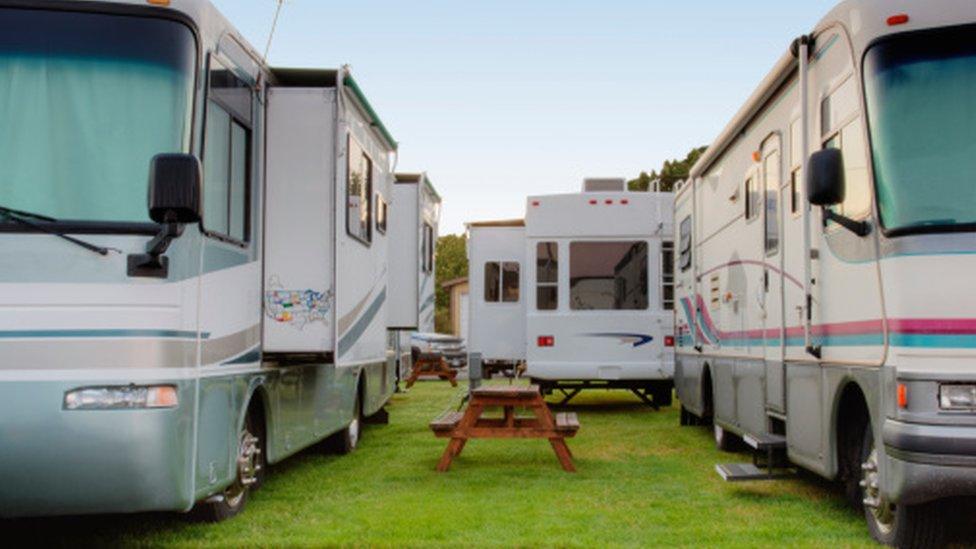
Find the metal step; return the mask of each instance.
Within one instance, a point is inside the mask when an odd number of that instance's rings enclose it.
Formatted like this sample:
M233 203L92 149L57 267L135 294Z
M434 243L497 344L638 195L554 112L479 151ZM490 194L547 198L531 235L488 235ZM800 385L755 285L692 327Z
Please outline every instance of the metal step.
M743 435L743 441L748 445L757 450L786 449L786 437L782 435L772 434L756 434L748 433Z
M729 463L725 464L716 464L716 471L725 481L730 482L758 481L782 479L791 475L790 470L777 470L761 469L752 463Z

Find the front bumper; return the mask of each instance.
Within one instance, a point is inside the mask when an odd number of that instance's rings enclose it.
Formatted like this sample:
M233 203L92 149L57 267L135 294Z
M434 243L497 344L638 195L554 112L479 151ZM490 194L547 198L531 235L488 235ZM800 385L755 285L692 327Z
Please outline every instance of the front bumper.
M192 468L193 396L192 385L176 383L181 406L173 409L145 410L66 411L61 408L65 391L85 386L114 384L100 380L94 383L54 381L34 381L0 382L0 517L11 517L154 511L186 511L193 505Z
M893 501L903 504L917 504L949 497L966 496L976 496L976 427L964 425L940 425L905 423L889 419L884 422L882 436L887 457L886 480L886 493Z

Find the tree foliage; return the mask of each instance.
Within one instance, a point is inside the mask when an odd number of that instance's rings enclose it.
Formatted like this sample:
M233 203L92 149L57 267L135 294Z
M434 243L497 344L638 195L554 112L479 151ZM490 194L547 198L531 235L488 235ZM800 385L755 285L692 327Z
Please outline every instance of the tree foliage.
M455 279L468 276L468 263L466 253L466 237L462 235L446 235L440 237L437 242L436 251L437 256L435 269L436 295L435 328L438 333L447 333L451 332L450 311L450 292L442 287L443 283Z
M660 180L660 190L667 192L673 191L676 183L687 178L691 168L708 147L703 146L691 150L684 159L665 160L660 170L653 170L649 173L642 171L638 177L627 182L630 191L647 191L652 189L652 183L656 180Z

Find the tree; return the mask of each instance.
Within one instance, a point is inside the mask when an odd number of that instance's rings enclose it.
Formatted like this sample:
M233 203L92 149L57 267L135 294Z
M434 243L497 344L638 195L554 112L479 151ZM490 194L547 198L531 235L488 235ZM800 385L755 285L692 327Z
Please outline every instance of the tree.
M436 251L437 256L435 269L436 293L435 330L439 333L447 333L451 332L450 311L450 293L441 286L444 282L468 276L468 263L466 253L466 237L462 235L444 235L437 240Z
M628 181L628 189L632 191L648 191L652 189L652 185L655 180L659 181L661 191L669 192L674 190L675 184L687 178L691 169L708 147L703 146L692 149L683 160L673 159L664 161L660 171L653 170L649 173L642 171L637 178Z

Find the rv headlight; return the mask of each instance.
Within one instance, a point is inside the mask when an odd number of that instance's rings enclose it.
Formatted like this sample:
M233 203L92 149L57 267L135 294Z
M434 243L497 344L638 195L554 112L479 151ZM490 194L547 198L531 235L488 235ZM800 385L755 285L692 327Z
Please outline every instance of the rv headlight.
M942 409L951 410L976 410L976 385L946 384L940 385L940 405Z
M167 385L159 386L132 386L94 387L80 388L66 393L64 399L64 410L98 410L174 408L178 405L178 398L175 387Z

